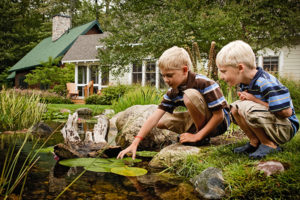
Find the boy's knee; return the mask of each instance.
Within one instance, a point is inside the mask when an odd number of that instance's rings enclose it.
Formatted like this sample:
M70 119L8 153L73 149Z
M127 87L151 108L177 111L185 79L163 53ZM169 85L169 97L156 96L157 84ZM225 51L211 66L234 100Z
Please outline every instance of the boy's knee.
M156 126L157 128L162 129L166 129L167 128L163 122L159 121Z
M233 116L236 117L240 114L239 113L238 111L235 107L231 107L231 110L230 110Z
M184 93L183 98L184 104L187 106L191 105L192 103L188 96L185 94Z

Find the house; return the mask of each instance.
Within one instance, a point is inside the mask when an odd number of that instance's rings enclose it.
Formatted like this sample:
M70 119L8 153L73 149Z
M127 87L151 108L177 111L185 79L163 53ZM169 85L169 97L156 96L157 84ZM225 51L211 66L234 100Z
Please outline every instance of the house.
M105 45L100 42L102 38L106 37L110 34L105 32L103 34L83 35L79 36L78 38L62 59L62 63L71 63L75 64L75 83L79 92L78 98L84 98L84 88L90 81L94 81L94 92L96 93L109 85L124 84L130 85L131 84L139 84L143 86L147 85L151 85L157 88L164 87L164 83L160 73L159 72L157 61L152 59L145 59L138 62L129 64L129 72L125 73L121 76L114 76L107 70L100 66L100 62L101 62L98 58L98 48L101 48Z
M257 64L258 66L262 66L265 70L270 71L276 73L281 77L285 77L293 80L298 81L300 80L300 44L299 44L290 48L284 47L276 51L267 48L258 52L257 53Z
M26 82L24 82L26 74L36 67L41 65L42 62L48 61L49 57L56 58L64 55L70 48L78 37L81 35L100 34L104 32L100 29L100 24L95 20L86 24L77 27L71 28L71 18L68 16L61 15L57 15L53 17L52 32L52 36L44 39L20 60L9 70L10 74L7 78L14 80L15 87L22 88L27 88Z

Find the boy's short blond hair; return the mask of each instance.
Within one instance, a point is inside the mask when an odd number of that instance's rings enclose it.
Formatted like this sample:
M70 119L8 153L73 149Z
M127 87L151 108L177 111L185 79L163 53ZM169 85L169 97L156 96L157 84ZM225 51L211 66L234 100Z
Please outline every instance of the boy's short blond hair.
M231 42L224 46L217 55L216 60L217 67L218 66L231 66L235 67L239 64L243 64L250 68L251 69L255 69L256 67L256 62L255 55L250 45L240 40L236 40L236 41Z
M188 53L184 48L180 48L176 46L173 46L173 47L166 50L160 57L158 61L158 65L160 69L170 70L174 70L180 69L184 66L187 66L189 70L190 68L191 70L192 64L190 57Z

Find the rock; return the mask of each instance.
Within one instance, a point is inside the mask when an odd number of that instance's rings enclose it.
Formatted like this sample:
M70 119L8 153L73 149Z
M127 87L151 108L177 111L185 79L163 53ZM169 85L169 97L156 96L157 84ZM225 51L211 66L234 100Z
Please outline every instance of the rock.
M256 168L260 171L261 171L267 176L268 176L278 173L282 172L286 169L285 168L281 162L277 161L267 161L265 162L261 161L257 166Z
M32 133L35 134L42 136L46 136L50 135L53 131L53 129L47 124L43 122L38 122L40 123L35 124L32 130Z
M116 145L116 142L115 141L118 134L118 129L116 125L116 121L123 112L120 112L118 113L112 117L109 121L110 123L109 127L110 127L108 132L107 137L108 144L112 145Z
M149 116L157 109L157 105L136 105L126 109L119 115L116 121L116 126L119 134L116 139L116 144L124 148L130 145L134 139L134 138L138 133L140 129ZM164 129L153 128L143 141L140 142L139 147L144 150L158 150L165 146L169 145L173 143L177 140L177 136L178 134L168 130Z
M195 178L190 179L190 182L194 185L195 189L203 198L208 199L220 199L225 195L225 191L224 180L221 169L210 167L206 169L201 173L201 174L194 177Z
M151 161L150 160L149 166L155 168L164 168L170 166L172 166L174 163L179 161L185 159L186 156L191 155L197 155L199 151L199 149L198 147L190 146L186 146L179 143L177 143L166 147L159 152L159 153L155 155Z
M105 109L103 113L102 114L107 116L112 115L115 113L113 109Z
M68 109L67 109L63 108L65 109L60 109L60 113L69 113L70 115L71 111Z
M79 113L77 114L79 115L92 116L92 112L93 112L91 109L87 108L78 108L75 112Z

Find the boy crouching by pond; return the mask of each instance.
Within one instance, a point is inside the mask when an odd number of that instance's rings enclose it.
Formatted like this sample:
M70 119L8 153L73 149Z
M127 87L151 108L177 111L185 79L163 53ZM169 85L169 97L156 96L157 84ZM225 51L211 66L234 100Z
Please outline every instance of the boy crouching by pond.
M217 136L224 133L230 124L229 112L229 108L221 90L218 84L203 75L196 74L190 71L192 64L189 55L185 49L174 46L163 53L158 61L159 68L165 82L167 84L171 87L164 96L162 101L155 112L148 118L141 128L131 145L119 153L118 158L123 158L123 156L129 152L132 152L132 158L135 158L137 148L141 140L156 126L162 129L167 129L180 134L180 143L190 145L200 146L209 143L210 137ZM184 106L187 108L187 112L173 112L177 106Z
M280 145L285 143L292 139L299 128L299 122L296 117L289 91L286 87L279 82L276 78L259 67L256 67L255 56L251 47L246 43L242 41L233 41L222 48L217 56L216 61L220 74L220 78L224 80L231 86L239 85L241 91L238 92L239 100L231 104L231 112L235 121L246 134L250 141L245 145L234 149L234 153L248 153L250 158L261 158L272 152L281 151Z

